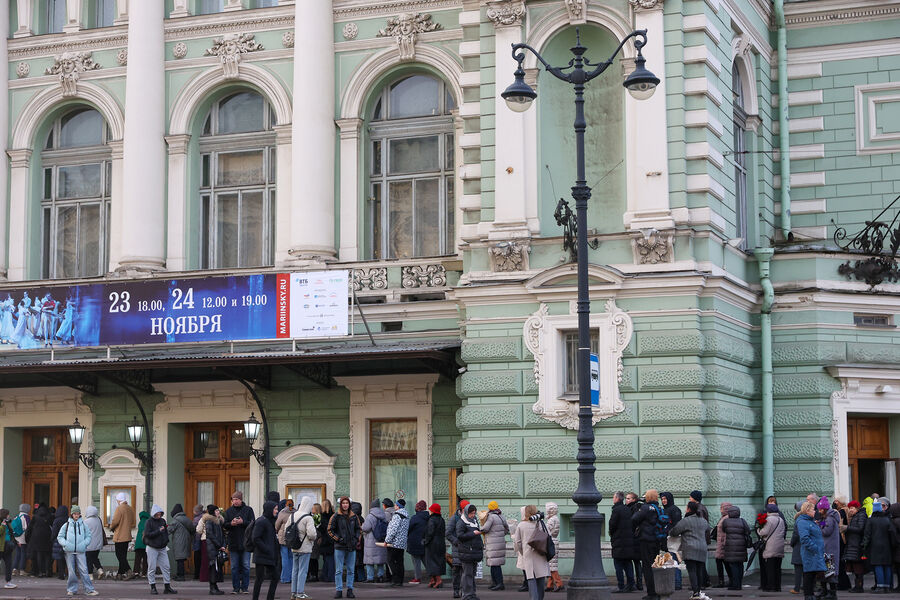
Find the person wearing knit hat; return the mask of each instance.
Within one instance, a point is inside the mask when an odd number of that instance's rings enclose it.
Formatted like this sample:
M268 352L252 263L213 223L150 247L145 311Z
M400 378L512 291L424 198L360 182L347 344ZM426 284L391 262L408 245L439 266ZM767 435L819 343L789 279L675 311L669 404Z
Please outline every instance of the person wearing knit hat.
M86 551L91 539L91 531L81 518L81 510L79 506L73 504L70 511L70 515L67 521L60 529L56 540L65 552L65 557L68 570L67 595L71 596L78 592L79 580L84 587L86 595L93 596L98 595L88 575L86 559Z
M429 576L429 588L442 588L442 579L446 571L446 562L445 558L446 548L445 542L446 524L441 514L441 506L434 502L428 509L429 515L422 541L424 549L425 569Z
M502 514L497 501L490 501L488 505L488 512L481 521L481 532L485 534L485 564L490 567L492 584L489 589L493 591L505 589L502 568L505 563L506 553L506 537L510 532L509 526Z
M831 557L837 569L840 558L840 546L841 542L840 531L841 518L838 512L832 507L828 496L823 496L816 502L817 516L822 531L826 561ZM835 574L824 580L825 598L832 600L837 597L837 575Z
M423 539L429 518L429 514L426 508L426 502L420 499L415 505L415 512L410 519L407 535L407 546L406 551L410 555L414 569L414 577L408 582L411 584L419 584L423 575L423 562L425 559L425 548L423 543Z
M848 525L844 533L845 541L843 558L846 564L847 572L854 574L854 581L851 593L864 593L864 577L866 570L866 564L862 559L865 554L865 550L862 544L868 518L866 511L862 509L861 505L858 501L854 500L848 503L847 513L849 520Z
M460 580L462 597L468 600L477 600L477 593L475 578L476 565L484 559L484 541L482 537L477 515L477 507L473 504L467 502L455 526L455 536L457 540L456 552L461 563L461 576Z
M366 581L372 583L383 583L388 558L387 547L377 545L383 543L384 539L377 539L375 534L376 528L382 533L386 533L386 525L390 519L381 505L381 501L376 498L371 502L370 507L361 527L364 536L363 551L363 561L366 573Z
M704 519L709 523L709 512L706 506L702 503L703 493L699 490L694 490L689 494L690 499L697 503L696 514ZM705 561L704 560L700 566L700 576L702 585L702 589L709 589L711 586L711 582ZM723 574L720 570L720 583L723 578Z

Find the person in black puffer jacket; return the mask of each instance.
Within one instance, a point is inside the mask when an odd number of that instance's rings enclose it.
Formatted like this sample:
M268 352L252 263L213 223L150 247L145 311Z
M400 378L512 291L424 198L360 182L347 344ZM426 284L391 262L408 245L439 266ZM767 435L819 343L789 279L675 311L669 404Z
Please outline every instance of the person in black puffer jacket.
M256 572L253 589L252 600L258 600L262 585L268 571L270 583L267 594L267 600L274 600L277 587L279 581L281 557L280 550L276 535L275 522L277 514L277 503L270 500L264 503L262 515L254 521L252 534L253 546L253 561L256 566Z
M864 589L863 579L866 565L862 559L864 555L862 544L866 524L868 519L866 511L862 509L860 503L854 500L848 504L849 523L845 535L844 558L848 571L854 573L855 581L851 593L862 593Z
M635 587L633 560L637 558L638 554L631 524L632 511L624 502L625 493L620 491L614 493L614 501L609 522L609 530L612 554L617 581L617 589L612 593L621 592L626 593L634 591Z
M32 573L37 577L50 577L51 573L52 521L51 515L47 507L42 505L35 512L25 531L27 549L32 558Z
M894 538L892 525L889 517L883 510L880 502L876 501L873 505L873 512L866 524L862 546L865 555L875 574L877 593L887 593L891 586L891 566L893 559Z
M744 564L747 558L747 552L750 529L748 524L740 515L740 507L732 506L728 509L727 516L722 522L721 526L725 536L724 561L729 574L730 585L728 590L741 590Z
M655 588L652 570L652 564L659 552L660 546L656 533L656 527L658 511L662 511L658 504L658 492L654 489L650 489L645 492L645 503L632 517L632 522L640 552L641 562L648 600L659 600Z
M156 572L157 566L161 569L164 583L164 594L174 594L178 593L170 586L170 566L168 554L169 534L167 524L164 518L164 509L158 505L154 504L151 509L151 517L146 521L143 532L143 540L146 545L147 559L147 577L152 596L157 594L156 583Z
M355 598L354 589L356 554L356 550L361 534L361 530L357 516L350 508L350 499L345 496L340 498L338 505L338 510L331 518L327 527L327 533L334 542L335 566L335 598L340 598L343 585L342 576L343 566L347 565L346 585L348 598Z
M461 589L464 600L477 600L475 581L475 571L477 563L483 560L484 550L484 544L479 527L476 506L468 503L455 526L455 534L458 541L457 548L462 566Z
M893 588L893 591L900 591L900 542L900 514L900 502L889 505L888 513L891 520L895 543L893 549L893 566L892 573L898 576L898 587Z
M666 534L682 519L682 511L675 505L674 498L671 492L662 492L660 495L660 502L666 515L669 517L670 522ZM675 590L682 590L682 573L681 569L676 569L675 574ZM661 541L661 551L669 551L666 541ZM680 562L683 562L676 553L672 553L673 557Z
M69 516L67 507L61 504L56 510L52 525L51 538L52 558L56 561L57 567L57 579L66 579L68 571L64 552L57 539L60 530L68 521Z
M206 539L201 542L205 545L205 555L207 559L209 577L208 582L210 595L220 595L224 593L217 586L218 579L217 575L221 569L218 559L218 552L225 552L226 543L222 524L222 518L219 514L219 509L213 503L206 507L206 513L201 516Z

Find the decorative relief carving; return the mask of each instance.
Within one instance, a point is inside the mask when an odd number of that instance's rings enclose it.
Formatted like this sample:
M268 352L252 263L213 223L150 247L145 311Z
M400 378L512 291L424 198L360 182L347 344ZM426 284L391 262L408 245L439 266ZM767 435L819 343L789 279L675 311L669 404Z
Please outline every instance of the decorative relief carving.
M351 40L355 39L358 35L359 30L356 23L351 22L344 25L342 29L342 36L347 40Z
M429 265L421 265L405 266L401 268L402 280L402 287L405 289L415 288L442 287L446 285L446 270L441 264L431 264Z
M578 324L573 315L550 316L547 304L542 304L540 309L527 319L523 327L523 335L526 347L534 356L534 378L538 385L538 398L532 407L533 412L545 419L559 424L568 429L578 430L578 409L577 398L563 394L564 384L561 369L548 367L562 364L561 354L565 352L564 331L574 329ZM600 385L600 404L592 408L594 423L622 412L625 408L618 389L625 373L621 355L633 336L633 324L629 315L617 307L614 300L610 298L606 305L606 313L591 316L591 329L599 333Z
M282 41L283 47L288 48L293 48L295 45L295 34L293 30L288 30L283 33L282 37Z
M494 272L508 272L529 270L528 259L530 247L527 242L508 241L501 242L489 249L492 266Z
M753 49L752 40L747 34L738 34L732 40L732 50L733 58L745 57L751 53Z
M673 245L674 235L670 232L661 232L654 230L645 231L631 239L635 264L652 264L669 263L674 262L674 249Z
M653 9L658 7L661 9L663 8L664 0L629 0L629 4L636 10L642 9L646 10Z
M415 59L415 46L419 34L439 30L443 27L438 23L433 23L431 14L411 13L402 13L396 17L387 20L387 27L379 31L376 37L393 37L398 45L401 60L408 61Z
M62 88L63 96L73 96L77 94L77 83L80 73L88 71L100 69L102 67L92 59L92 52L65 52L54 57L54 63L46 69L45 74L50 75L57 75Z
M121 66L127 66L128 56L128 52L127 48L122 48L124 49L119 50L116 55L116 59L117 63Z
M211 48L206 50L205 55L217 56L223 68L225 78L234 78L238 77L239 65L243 54L258 51L265 48L255 40L255 35L251 33L233 33L215 39Z
M27 77L30 73L30 65L26 62L19 62L16 69L16 74L18 78L23 78Z
M388 285L387 278L387 267L374 267L368 268L353 269L352 274L352 283L354 291L371 290L382 290L387 289Z
M188 49L185 42L177 42L173 47L173 56L177 59L181 59L186 57Z
M585 5L585 0L564 0L571 24L582 23L586 22Z
M498 0L493 2L489 2L486 12L487 17L492 21L496 27L505 26L517 26L521 24L526 11L524 0Z

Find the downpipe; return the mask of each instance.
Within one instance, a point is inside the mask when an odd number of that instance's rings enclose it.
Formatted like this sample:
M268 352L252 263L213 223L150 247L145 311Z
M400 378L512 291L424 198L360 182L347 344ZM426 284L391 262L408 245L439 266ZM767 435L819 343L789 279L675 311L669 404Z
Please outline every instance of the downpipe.
M778 120L779 124L779 139L781 187L780 191L781 211L781 228L785 241L792 241L793 237L791 221L791 188L790 183L791 173L790 154L788 81L787 74L787 31L785 21L784 0L773 0L775 18L777 30L777 61L779 108Z
M761 421L762 443L762 482L763 500L774 493L774 416L772 344L772 334L771 313L775 297L774 288L770 278L771 259L774 253L773 248L759 248L754 251L757 260L762 291L762 304L760 318L761 332L760 337L761 359Z

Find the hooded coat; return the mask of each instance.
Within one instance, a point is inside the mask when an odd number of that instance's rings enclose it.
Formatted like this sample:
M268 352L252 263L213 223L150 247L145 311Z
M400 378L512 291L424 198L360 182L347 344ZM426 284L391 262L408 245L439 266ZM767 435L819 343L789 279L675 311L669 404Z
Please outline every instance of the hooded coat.
M460 520L461 508L453 514L447 523L446 528L446 538L450 543L450 549L452 557L452 562L454 566L461 565L457 550L458 542L456 535L456 526Z
M373 531L377 521L389 522L389 520L380 504L380 501L376 499L371 503L369 512L364 521L361 530L364 535L364 564L369 565L379 565L387 563L387 548L381 546L377 546Z
M747 523L740 515L740 508L736 506L731 506L728 510L726 518L721 522L720 529L725 534L724 547L724 560L727 562L745 562L747 558L747 537L750 533L750 529Z
M634 560L639 558L639 554L631 523L632 509L622 501L613 503L609 524L609 532L612 550L612 558L620 560Z
M385 542L394 548L406 550L409 525L409 517L405 507L398 507L395 511L388 526Z
M301 499L298 509L290 513L288 517L284 522L282 528L278 535L283 539L288 528L296 521L297 525L298 534L302 542L299 548L291 549L293 553L311 553L315 542L317 538L317 530L314 519L311 513L313 503L312 498L304 495Z
M824 542L819 524L808 514L798 514L795 523L795 530L798 536L798 543L804 572L825 572L824 549Z
M868 517L864 509L860 508L850 519L845 534L846 541L845 546L844 561L860 561L865 554L862 549L863 538Z
M86 526L83 519L78 519L77 521L70 517L59 530L57 540L64 552L69 553L85 553L91 540L91 533L89 527Z
M682 512L675 503L673 495L671 492L662 492L660 495L660 506L662 506L662 500L664 497L667 501L667 503L663 508L664 513L670 518L670 528L678 523L682 518Z
M709 526L707 521L696 512L687 515L669 530L669 536L681 538L679 559L706 562L708 553L708 542Z
M636 536L638 543L651 543L655 544L657 542L656 531L657 513L656 509L659 507L657 502L649 502L641 506L639 510L632 515L632 525L636 532Z
M864 533L863 543L864 553L870 565L877 566L892 565L894 542L893 528L889 517L884 511L873 511L872 515L867 521Z
M716 541L715 558L719 560L725 560L725 541L726 537L723 529L722 528L722 524L727 517L727 512L732 507L731 503L723 502L720 506L720 511L721 515L717 523L713 529L713 535Z
M46 507L41 506L35 512L25 531L26 542L30 551L45 552L49 552L51 549L52 538L51 537L51 519L49 511Z
M783 557L785 553L785 537L786 523L778 512L768 512L766 518L766 523L759 532L759 537L765 541L765 545L762 551L762 558L767 559L779 557Z
M862 505L867 515L867 517L871 517L873 510L874 499L869 496L867 496L863 501Z
M69 519L68 508L61 504L56 510L52 524L51 534L52 544L52 559L57 560L61 560L65 559L64 551L58 539L59 530L65 525Z
M167 548L170 541L168 527L164 515L164 509L158 505L154 504L151 508L151 517L146 521L143 536L144 543L150 548L159 549ZM156 515L161 513L163 516L157 518Z
M480 530L485 536L485 558L487 566L501 566L505 564L506 548L506 537L509 533L509 526L506 521L502 516L502 512L498 509L488 511L481 525Z
M465 507L466 514L461 515L456 524L455 533L460 562L476 563L480 562L484 556L484 544L482 536L474 532L479 531L479 525L474 505L470 504Z
M146 545L143 534L146 526L146 523L150 516L146 511L141 511L139 514L139 521L137 525L137 533L134 544L135 549L146 549Z
M545 505L545 513L547 516L545 523L556 549L560 548L559 547L560 520L558 515L559 511L557 503L548 501ZM558 551L549 562L549 567L552 572L558 571Z
M840 515L836 509L828 508L821 522L823 537L825 548L824 552L838 559L840 555L840 524L841 522Z
M332 511L324 512L324 509L320 516L320 522L318 528L319 553L323 556L334 554L334 541L328 534L327 529L331 519L335 513Z
M206 512L201 517L197 529L202 532L203 541L206 545L208 562L211 568L215 569L218 549L225 547L225 538L223 526L224 519L221 515L217 517Z
M446 547L445 537L446 531L446 524L441 514L437 513L431 513L428 519L422 541L425 553L425 565L429 576L443 576L446 571L446 563L445 559Z
M429 512L426 510L419 510L410 518L407 539L407 551L411 556L423 557L425 553L425 549L422 540L427 524L429 517Z
M85 510L83 521L90 531L91 535L91 539L87 547L86 551L96 551L101 550L104 544L104 531L102 521L99 516L99 512L97 508L93 506L87 506Z
M170 513L172 520L168 527L172 542L172 550L176 560L185 560L191 557L193 536L195 531L192 521L186 515L181 504L176 504Z
M257 518L253 527L252 538L254 547L253 556L253 563L259 565L267 565L280 568L280 548L276 537L275 522L276 518L273 512L277 506L276 502L269 500L264 503L263 507L262 516Z

